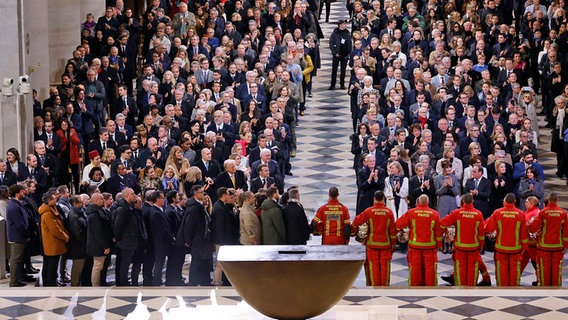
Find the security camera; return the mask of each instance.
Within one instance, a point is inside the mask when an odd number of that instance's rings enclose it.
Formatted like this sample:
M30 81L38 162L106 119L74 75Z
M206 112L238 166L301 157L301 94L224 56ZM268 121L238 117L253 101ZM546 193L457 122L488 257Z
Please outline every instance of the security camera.
M11 78L4 78L2 84L2 95L7 96L12 96L13 94L13 89L12 84L13 86L14 80Z
M29 82L29 77L28 75L24 75L19 77L19 83L20 87L19 89L20 93L24 94L28 94L30 92L31 88L31 86Z
M28 83L29 79L29 76L28 75L24 75L19 77L19 83L20 85Z

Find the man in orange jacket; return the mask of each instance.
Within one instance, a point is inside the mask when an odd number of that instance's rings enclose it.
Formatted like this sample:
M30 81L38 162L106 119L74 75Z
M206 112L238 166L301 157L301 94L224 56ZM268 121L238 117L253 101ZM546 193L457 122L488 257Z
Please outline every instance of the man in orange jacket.
M437 249L441 247L442 233L440 225L440 218L438 212L428 207L429 199L427 195L422 195L418 198L416 207L408 211L396 221L396 229L399 231L406 227L409 227L409 250L407 255L407 259L409 267L409 277L408 282L410 286L437 286L437 264L438 260L437 253Z
M522 251L528 249L528 234L525 219L524 212L515 207L515 203L516 199L514 194L509 193L505 196L504 203L504 207L496 210L492 215L485 223L485 232L490 233L496 231L495 253L494 256L496 275L497 286L518 286L520 283L520 270L522 258Z
M365 242L366 248L366 258L365 265L366 282L367 286L390 286L390 268L392 257L392 253L396 247L396 231L394 221L394 215L391 209L385 206L385 194L381 191L374 192L374 205L364 211L355 218L352 224L352 230L356 230L361 224L368 223L369 227L368 235Z
M443 229L455 225L456 231L454 242L455 249L453 254L455 285L472 286L477 284L478 270L478 263L480 256L480 251L483 247L485 234L483 217L482 213L473 207L473 196L469 194L463 194L461 201L461 208L455 210L441 220L441 225Z
M539 286L562 286L562 263L565 251L568 246L568 229L567 212L558 206L558 195L555 193L551 193L548 198L548 205L540 211L533 221L527 226L530 233L539 233L537 240L537 249L536 253L537 261L537 278Z
M340 203L338 199L339 193L338 189L332 186L329 190L329 199L327 203L319 208L311 224L316 234L322 234L322 245L340 245L349 243L350 231L350 216L347 207Z

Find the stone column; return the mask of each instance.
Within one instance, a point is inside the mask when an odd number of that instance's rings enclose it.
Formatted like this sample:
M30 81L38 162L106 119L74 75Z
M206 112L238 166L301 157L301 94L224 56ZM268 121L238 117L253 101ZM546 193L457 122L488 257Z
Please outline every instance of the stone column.
M23 66L23 73L28 74L31 87L38 91L38 100L42 101L48 97L50 80L49 74L50 70L50 65L49 54L45 51L49 46L48 13L48 0L35 0L33 1L23 1L24 9L24 44L23 49L25 57L25 63Z
M73 50L80 44L80 25L84 19L80 17L80 7L75 1L59 0L48 0L48 30L49 50L48 54L50 63L49 68L49 79L51 83L59 83L61 74L63 73L66 62L72 57Z
M4 30L0 35L3 44L0 47L0 55L4 58L0 60L0 82L5 78L10 78L14 79L13 96L5 96L0 93L0 107L2 111L0 118L0 156L4 157L5 150L11 147L15 147L24 155L28 153L31 149L31 144L33 137L31 109L28 111L26 107L27 105L31 106L31 94L27 95L21 95L17 92L19 76L25 74L24 70L26 64L25 43L24 9L22 0L6 0L0 2L0 12L2 12L2 17L0 20L0 30Z

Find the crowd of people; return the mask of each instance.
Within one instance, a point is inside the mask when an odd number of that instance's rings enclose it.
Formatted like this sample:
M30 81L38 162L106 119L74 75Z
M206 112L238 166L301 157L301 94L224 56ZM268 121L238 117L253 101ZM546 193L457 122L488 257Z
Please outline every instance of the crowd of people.
M23 286L37 270L30 264L30 256L43 254L42 280L44 285L108 285L106 273L114 253L117 285L137 285L143 268L143 285L161 285L166 265L165 284L219 285L229 283L212 257L221 244L303 244L311 232L322 235L323 244L347 244L352 229L346 208L338 202L338 190L329 190L330 201L308 225L295 188L284 192L285 176L292 175L290 160L296 153L296 128L312 93L311 84L320 64L319 52L321 3L314 1L247 1L237 0L202 2L152 0L140 19L120 0L110 2L101 18L88 15L81 28L81 41L63 70L60 85L50 89L50 97L41 103L34 98L34 152L22 157L18 149L10 148L0 163L0 194L8 201L8 238L11 248L11 286ZM358 189L356 215L361 214L383 200L401 230L411 211L436 211L442 221L465 203L480 211L487 224L501 207L503 199L527 211L544 208L544 172L538 161L538 105L552 131L552 149L557 155L559 178L568 176L568 118L565 114L568 87L564 65L568 39L564 0L545 5L536 0L515 5L506 1L347 1L350 20L340 20L328 39L332 57L331 91L337 83L349 93L353 128L352 149ZM277 203L284 193L288 198L280 203L295 210L295 228ZM182 278L181 267L189 250L192 256L189 279ZM409 263L419 260L413 240L409 241ZM458 243L443 245L444 252L458 252ZM69 280L66 260L74 260Z
M47 286L64 283L105 285L110 254L114 252L127 272L131 261L138 262L144 255L144 272L151 272L148 262L159 273L185 211L185 201L194 195L190 192L194 186L202 186L205 192L205 206L216 204L218 191L229 188L240 195L249 190L255 193L273 187L283 195L286 175L292 175L290 159L296 155L296 128L306 109L306 103L312 96L311 84L319 65L319 39L323 37L316 14L316 3L283 1L275 2L243 0L202 2L151 0L139 17L120 0L108 2L103 16L88 14L81 26L81 40L61 74L61 84L49 90L49 98L40 103L34 90L34 149L32 153L12 148L5 150L6 159L0 159L0 185L5 199L9 199L8 241L14 245L11 285L20 286L39 270L30 265L30 255L44 254L43 284ZM161 213L144 211L144 219L133 225L132 212L141 202L162 208ZM117 264L117 283L137 285L137 276L128 279ZM174 271L166 276L166 284L180 284L181 270ZM167 264L182 262L182 250L173 250ZM70 279L65 265L68 259L74 261ZM145 284L161 284L161 278L151 279L144 277ZM91 229L105 239L90 239ZM11 209L15 215L16 226L10 225ZM134 229L143 231L138 238L131 233ZM166 212L173 214L170 220L152 220L167 217ZM162 195L170 196L165 207ZM164 228L152 233L152 229L158 225Z
M545 206L546 198L544 190L545 174L538 160L539 132L552 128L551 150L557 155L557 177L566 179L568 166L568 120L565 115L568 86L566 68L568 41L566 5L562 0L545 3L539 0L513 2L496 0L472 1L346 1L350 19L338 21L328 43L333 59L330 91L336 89L336 82L349 93L353 133L351 140L358 189L356 211L357 216L374 207L374 195L380 191L397 227L407 223L411 212L437 216L443 221L464 208L463 203L481 213L481 225L487 225L503 207L503 199L507 200L506 208L510 211L515 206L527 214L527 220ZM454 254L455 261L465 262L458 257L463 243L451 242L451 227L439 247L435 240L442 234L427 234L420 240L411 230L409 244L399 239L399 251L408 254L408 264L415 273L408 278L411 285L434 284L436 277L433 266L428 264L429 280L424 283L424 261L437 261L436 250ZM498 256L503 252L519 254L523 252L519 242L514 249L507 244L495 244L496 261L518 272ZM466 283L462 274L442 277L452 283ZM481 286L492 283L480 258L483 277ZM500 285L519 285L518 279L499 281ZM546 128L539 128L537 116L544 115ZM375 254L375 266L389 257ZM479 253L479 242L465 249ZM565 244L554 245L556 254L560 254ZM385 284L388 275L384 273L381 281L369 282ZM491 245L495 242L492 235L487 242ZM485 230L492 234L493 225ZM535 254L529 259L535 262ZM516 255L509 262L516 261Z

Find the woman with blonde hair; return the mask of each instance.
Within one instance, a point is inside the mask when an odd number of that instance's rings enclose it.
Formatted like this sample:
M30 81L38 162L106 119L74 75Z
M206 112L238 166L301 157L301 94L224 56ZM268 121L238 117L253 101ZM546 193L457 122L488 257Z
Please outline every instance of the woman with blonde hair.
M164 72L162 81L159 87L159 92L163 97L164 101L170 101L170 100L173 96L173 95L175 88L176 82L175 84L173 73L169 70L168 70Z
M198 185L203 186L205 191L207 191L212 183L211 177L206 180L203 179L202 171L196 166L190 167L183 183L185 193L188 197L191 189L194 185ZM211 183L208 182L211 181Z
M408 196L408 178L404 176L404 172L402 166L396 161L387 165L388 175L385 179L385 187L384 192L386 199L386 206L393 211L395 218L396 219L404 214L408 209L408 205L405 198Z
M177 177L181 180L185 177L190 167L189 160L183 157L183 151L181 147L177 146L173 146L170 151L164 167L172 166L175 172L176 177Z

